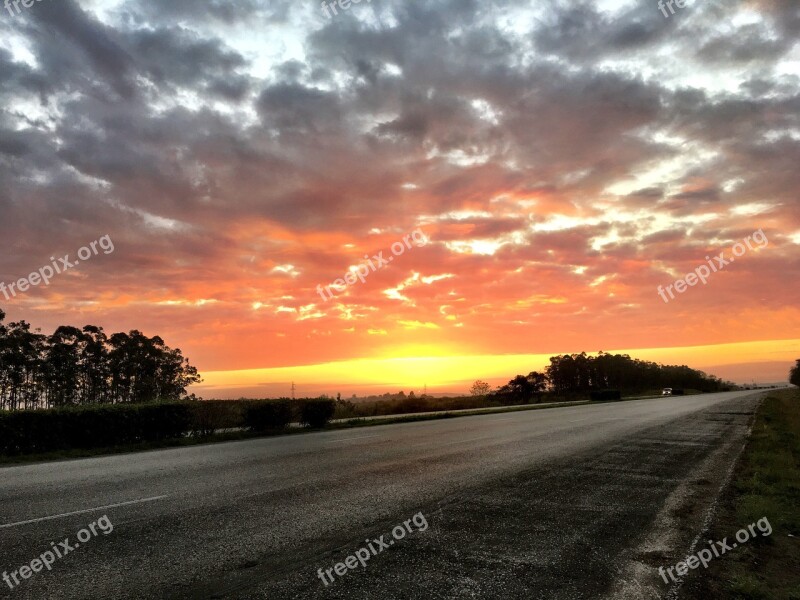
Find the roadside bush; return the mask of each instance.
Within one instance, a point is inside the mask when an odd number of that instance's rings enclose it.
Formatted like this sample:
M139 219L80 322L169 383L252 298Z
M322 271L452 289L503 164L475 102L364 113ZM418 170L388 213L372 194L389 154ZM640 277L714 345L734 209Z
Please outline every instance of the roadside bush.
M399 414L408 414L420 412L425 412L431 410L431 404L425 398L406 398L396 402L394 407L396 412Z
M189 403L191 415L191 434L198 436L211 436L218 430L242 427L244 418L243 414L244 410L241 402L224 400L209 400L207 401L197 401Z
M157 441L182 437L189 432L191 412L187 403L165 403L163 404L150 404L136 406L133 417L137 424L132 429L135 435L131 442L144 441Z
M292 420L292 402L288 400L261 400L259 401L251 401L246 404L244 408L244 425L254 431L261 432L284 429Z
M300 401L300 423L305 426L313 428L320 428L325 426L331 419L335 411L335 400L321 398L319 399L310 399Z
M18 411L0 414L0 453L10 455L28 454L73 449L87 449L150 441L158 441L181 437L189 431L191 414L188 403L153 403L144 405L108 405L76 407L42 410Z
M360 417L363 411L358 405L357 405L351 401L337 399L334 418L339 419L350 419Z
M621 400L622 396L620 391L614 390L602 390L598 391L594 391L590 392L590 399L593 401L608 401Z

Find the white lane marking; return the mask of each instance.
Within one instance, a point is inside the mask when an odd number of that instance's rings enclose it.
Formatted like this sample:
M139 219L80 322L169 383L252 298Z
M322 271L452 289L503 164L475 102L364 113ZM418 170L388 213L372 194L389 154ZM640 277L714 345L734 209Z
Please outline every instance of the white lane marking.
M335 440L331 440L331 443L338 443L347 441L372 438L379 437L378 435L370 435L368 436L364 436L347 438Z
M129 501L82 510L54 515L23 521L8 524L0 525L0 529L13 527L66 517L81 514L112 508L160 500L169 497L166 495L147 498Z
M573 423L586 421L595 417L587 417L587 418L575 420L571 420L568 422Z

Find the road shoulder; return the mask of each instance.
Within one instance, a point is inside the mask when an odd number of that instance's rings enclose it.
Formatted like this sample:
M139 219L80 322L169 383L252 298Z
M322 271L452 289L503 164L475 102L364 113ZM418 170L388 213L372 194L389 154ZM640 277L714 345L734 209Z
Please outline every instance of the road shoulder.
M780 600L800 600L800 390L794 389L770 393L760 407L750 440L734 474L733 482L720 503L720 509L710 526L708 536L710 540L734 539L737 532L766 518L762 523L769 536L757 528L759 534L737 548L712 561L708 568L692 572L680 596L682 600L704 600L708 598Z

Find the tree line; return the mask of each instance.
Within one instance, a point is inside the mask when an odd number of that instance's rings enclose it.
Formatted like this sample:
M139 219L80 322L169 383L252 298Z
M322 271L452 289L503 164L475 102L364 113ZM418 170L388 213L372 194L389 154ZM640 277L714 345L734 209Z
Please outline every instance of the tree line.
M60 325L52 335L44 335L24 321L3 324L6 314L0 309L0 409L5 410L64 407L77 405L149 402L159 400L178 400L186 397L186 388L202 379L179 349L170 349L159 336L150 338L136 330L107 336L101 327L87 325L81 329Z
M684 365L680 366L664 365L632 358L628 355L612 354L601 352L596 356L589 356L585 352L578 354L552 356L544 373L534 371L526 375L518 375L504 385L492 391L488 384L479 381L474 384L471 390L472 395L491 395L526 402L548 390L559 396L584 395L594 391L615 390L626 392L639 392L667 387L713 392L734 388L734 384Z

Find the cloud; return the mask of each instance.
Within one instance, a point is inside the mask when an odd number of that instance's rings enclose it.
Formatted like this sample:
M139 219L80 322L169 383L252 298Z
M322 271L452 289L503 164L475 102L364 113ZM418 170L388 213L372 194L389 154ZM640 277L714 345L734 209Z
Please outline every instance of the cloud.
M456 0L361 4L330 20L312 5L286 1L205 2L124 0L115 4L58 0L0 22L0 230L6 251L0 257L0 280L11 281L107 233L118 246L114 255L81 267L81 278L64 278L5 307L12 318L26 318L45 328L65 320L149 330L182 347L204 369L255 367L364 356L421 343L499 353L660 345L668 335L699 344L780 336L800 321L787 279L797 275L793 237L799 229L800 79L794 72L800 19L796 2L777 0L696 3L667 20L653 4L561 2L539 5L511 0L490 3ZM654 289L700 264L706 254L762 227L776 243L665 309ZM317 304L316 285L327 285L359 261L389 248L418 227L433 241L408 251L330 304Z

